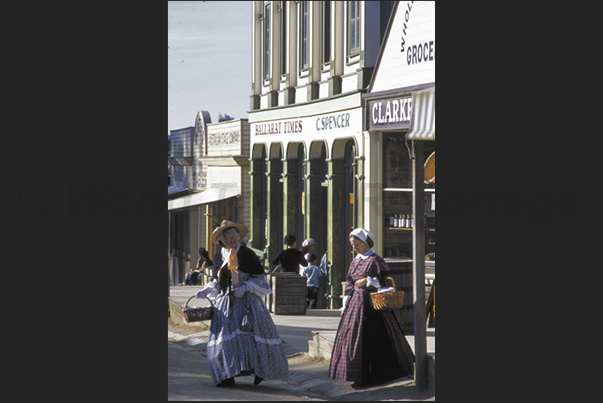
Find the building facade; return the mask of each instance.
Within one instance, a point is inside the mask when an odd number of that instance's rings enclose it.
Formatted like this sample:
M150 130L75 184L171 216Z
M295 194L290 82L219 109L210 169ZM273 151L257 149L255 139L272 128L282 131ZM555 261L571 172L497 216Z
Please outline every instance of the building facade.
M426 388L428 380L428 359L426 343L426 288L435 287L435 240L436 236L435 191L435 2L425 1L399 1L395 6L367 93L363 95L367 117L367 131L373 142L380 145L378 163L374 164L374 171L369 180L374 181L377 185L371 188L371 199L375 200L380 214L376 215L372 227L383 240L380 248L397 285L402 285L405 292L403 308L396 312L406 334L414 333L415 371L414 378L420 391ZM433 285L426 285L426 278L432 278ZM434 315L436 303L432 303Z
M212 257L217 248L209 240L213 227L225 219L240 222L249 222L249 182L249 126L247 118L212 124L209 112L202 111L197 114L194 127L171 131L170 138L173 155L169 160L170 165L174 164L174 180L170 185L188 189L187 193L180 193L175 197L168 197L169 229L170 285L180 284L184 281L185 275L191 268L195 268L198 257L198 247L205 247ZM189 137L176 135L179 133L189 133ZM183 146L177 145L180 141L185 142ZM178 174L181 166L186 167Z
M270 260L284 247L283 239L286 234L294 234L300 241L312 237L317 243L316 251L319 258L328 252L329 267L328 278L318 303L319 308L337 308L341 306L342 287L352 255L347 234L355 227L372 228L377 207L367 197L367 172L372 173L381 149L365 130L364 94L371 80L381 46L395 2L343 1L253 1L252 92L249 111L251 196L250 205L250 243L254 248L267 250Z
M376 151L378 157L369 175L369 181L376 184L369 189L369 198L374 201L380 214L372 216L371 229L382 239L380 250L397 284L406 291L403 309L399 312L405 331L413 332L417 309L414 302L424 299L423 276L435 280L435 243L436 235L435 200L435 2L423 1L401 1L396 4L377 62L375 72L366 92L363 96L367 118L366 129L374 144L379 144Z

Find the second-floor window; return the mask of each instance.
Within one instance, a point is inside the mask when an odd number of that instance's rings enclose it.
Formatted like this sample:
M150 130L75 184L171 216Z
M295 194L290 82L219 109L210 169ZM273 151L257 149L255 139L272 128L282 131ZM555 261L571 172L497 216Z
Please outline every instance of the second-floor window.
M263 48L263 65L264 79L268 79L270 76L270 13L270 4L267 4L264 9L263 24L263 34L264 34L262 42Z
M301 44L300 43L301 51L301 55L300 59L301 63L301 68L305 69L309 67L310 43L309 7L309 1L302 1L301 4Z
M348 47L348 51L350 55L358 54L360 51L360 1L349 1L348 4Z
M281 28L281 47L280 74L287 74L287 50L288 46L287 41L287 7L283 1L283 5L280 12Z
M325 1L321 2L322 6L321 13L321 30L322 36L321 63L328 63L331 59L330 50L331 28L331 1Z

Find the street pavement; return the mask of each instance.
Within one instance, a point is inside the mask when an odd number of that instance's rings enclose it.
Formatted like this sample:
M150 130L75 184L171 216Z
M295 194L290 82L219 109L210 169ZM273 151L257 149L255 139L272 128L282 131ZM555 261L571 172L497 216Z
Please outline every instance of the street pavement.
M286 381L266 381L257 386L253 385L254 378L250 376L236 377L236 387L218 388L212 383L206 360L205 349L199 349L191 348L176 342L168 341L168 400L184 401L189 400L206 400L217 401L221 400L262 401L280 401L321 400L325 399L311 397L312 393L306 393L301 388Z
M288 359L290 375L288 380L274 381L265 381L257 386L253 386L253 376L236 377L236 387L216 388L211 381L206 361L206 343L209 332L196 324L199 332L191 333L191 327L187 324L188 332L168 331L168 400L306 400L349 400L356 401L379 400L435 400L435 381L426 390L419 392L412 377L405 377L383 385L357 389L353 389L350 382L333 381L328 376L329 360L309 357L308 341L312 340L313 331L333 332L337 330L340 318L338 310L307 310L306 315L271 315L281 336ZM182 307L187 299L202 287L188 286L172 286L170 290L170 298ZM428 330L428 352L435 360L435 329ZM206 306L199 300L193 299L189 305ZM411 336L406 337L414 350L414 342Z

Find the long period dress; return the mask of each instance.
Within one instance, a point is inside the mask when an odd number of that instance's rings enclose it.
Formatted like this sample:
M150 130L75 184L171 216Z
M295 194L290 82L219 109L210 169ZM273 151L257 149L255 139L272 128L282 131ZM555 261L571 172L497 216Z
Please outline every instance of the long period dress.
M207 347L207 360L212 380L216 384L231 377L254 374L266 380L287 379L289 375L288 364L283 348L281 339L268 310L261 296L272 293L260 262L252 251L241 245L237 253L239 267L234 277L228 267L228 262L220 269L222 282L215 278L208 286L212 290L209 296L214 298L214 314L211 324ZM249 332L241 330L241 322L246 307L250 307L253 330ZM251 291L245 292L241 298L234 297L233 290L246 281Z
M404 335L400 324L392 311L377 311L372 306L370 293L378 290L370 285L359 289L354 282L368 276L378 278L381 288L386 286L385 279L388 275L385 261L371 250L364 255L357 255L350 264L344 293L350 296L349 302L342 316L336 336L330 363L329 374L331 379L342 381L351 381L363 385L384 383L394 379L413 374L414 355Z

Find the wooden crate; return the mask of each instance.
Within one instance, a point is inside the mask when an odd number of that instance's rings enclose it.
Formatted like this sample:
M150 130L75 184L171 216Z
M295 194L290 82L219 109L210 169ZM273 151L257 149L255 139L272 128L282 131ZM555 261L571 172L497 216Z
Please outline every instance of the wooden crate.
M269 280L272 291L272 293L266 301L270 311L275 314L298 315L302 315L306 313L307 303L306 299L307 293L307 279L295 273L273 273L269 275Z

